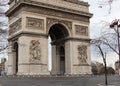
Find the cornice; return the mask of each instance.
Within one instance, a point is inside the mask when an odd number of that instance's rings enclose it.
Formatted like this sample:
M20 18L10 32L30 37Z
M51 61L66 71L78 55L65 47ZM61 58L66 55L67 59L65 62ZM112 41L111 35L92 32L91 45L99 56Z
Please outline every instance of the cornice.
M90 5L86 2L78 0L62 0L64 1L76 4L87 6L88 6Z
M68 37L54 41L51 42L52 45L56 44L63 43L66 41L76 41L83 42L90 43L90 40L92 39L88 38L81 38L71 37Z
M10 40L14 40L22 36L27 36L38 37L42 37L47 38L48 36L48 35L40 33L29 32L25 31L20 31L20 32L13 35L9 36L8 41Z
M17 65L46 65L48 64L40 63L20 63Z
M66 8L52 5L44 3L34 1L28 0L19 0L16 4L7 11L6 14L8 17L13 14L16 10L20 9L22 6L28 5L32 6L41 7L54 10L66 12L71 14L75 14L83 16L90 17L88 18L92 17L92 14L90 13L80 11Z
M92 65L86 64L75 64L72 66L90 66Z

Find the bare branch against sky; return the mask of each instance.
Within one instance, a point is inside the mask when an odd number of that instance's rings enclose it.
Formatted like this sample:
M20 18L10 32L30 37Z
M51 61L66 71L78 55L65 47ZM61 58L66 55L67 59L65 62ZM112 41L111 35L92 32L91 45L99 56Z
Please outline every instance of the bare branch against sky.
M5 13L8 9L9 8L8 4L9 0L0 0L0 52L6 49L7 43L8 27L8 19L5 15Z
M112 4L115 0L98 0L98 6L99 8L103 8L104 6L108 6L108 14L112 13L111 12Z

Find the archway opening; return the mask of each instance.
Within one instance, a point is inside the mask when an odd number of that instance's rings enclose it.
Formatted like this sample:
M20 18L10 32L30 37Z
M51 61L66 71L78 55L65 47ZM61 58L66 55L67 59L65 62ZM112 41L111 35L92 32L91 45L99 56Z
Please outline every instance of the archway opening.
M16 42L15 41L14 46L15 58L15 76L17 74L18 70L18 43Z
M66 37L70 36L69 35L68 31L65 26L64 26L61 24L56 24L52 26L49 31L49 36L51 39L51 61L52 59L51 64L52 64L51 69L52 69L51 72L52 74L56 74L63 75L65 74L65 69L66 71L65 67L66 67L65 63L66 65L65 61L66 63L65 56L65 41Z

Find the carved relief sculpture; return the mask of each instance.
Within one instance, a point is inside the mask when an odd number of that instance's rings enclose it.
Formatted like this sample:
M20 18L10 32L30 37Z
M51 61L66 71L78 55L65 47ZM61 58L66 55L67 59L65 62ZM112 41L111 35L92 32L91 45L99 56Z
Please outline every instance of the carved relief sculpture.
M87 46L82 45L81 47L79 44L78 49L78 58L79 64L86 64L87 62Z
M39 19L35 18L27 17L27 27L29 28L42 30L44 29L44 20L43 19Z
M41 54L40 44L39 41L35 40L32 40L30 44L30 62L34 63L39 62L40 62Z
M69 21L62 20L51 18L47 18L47 28L51 28L49 27L55 23L59 23L65 25L71 30L72 28L72 23Z
M9 34L10 35L16 32L21 29L21 18L17 20L17 21L10 25Z
M85 26L75 25L75 34L78 35L88 36L88 34L87 27Z

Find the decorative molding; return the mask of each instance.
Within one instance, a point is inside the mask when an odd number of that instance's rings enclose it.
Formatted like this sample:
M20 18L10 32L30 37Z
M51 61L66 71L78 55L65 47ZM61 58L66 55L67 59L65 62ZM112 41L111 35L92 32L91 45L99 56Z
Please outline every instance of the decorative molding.
M78 51L78 58L79 64L87 64L87 57L88 59L87 54L87 46L83 45L82 46L80 45L79 44L77 49Z
M26 25L27 23L26 27L34 29L44 30L44 19L33 18L31 17L27 17Z
M22 24L20 23L22 23L22 19L21 18L19 19L13 23L8 27L10 27L9 31L9 35L11 35L16 32L20 30L22 28Z
M46 65L48 64L38 63L20 63L17 65Z
M87 43L90 43L90 39L88 38L78 38L70 37L66 37L66 38L55 41L51 42L52 45L57 45L55 44L64 43L66 41L75 41Z
M11 35L10 37L9 35L8 41L13 40L15 40L22 36L28 36L31 37L29 36L35 37L39 37L48 38L48 35L46 34L40 33L30 32L24 31L20 31L19 33Z
M68 27L70 31L72 28L72 22L63 20L51 18L47 18L47 29L48 29L53 25L59 23L57 24L62 24L64 27L64 25L67 26L67 29Z
M75 34L78 35L84 36L88 36L88 27L79 25L75 25Z
M87 22L89 22L89 18L93 17L92 16L92 14L90 13L77 10L67 9L69 8L60 7L52 5L39 2L28 0L20 0L19 3L9 9L6 13L6 14L8 17L14 14L14 12L17 12L14 10L17 10L22 7L23 7L23 10L30 12L38 13L40 14L52 16L63 18L71 19L76 20Z
M30 57L29 61L32 63L39 63L41 59L41 51L40 42L36 40L32 40L30 43L30 49L29 47L30 51Z
M73 10L73 13L70 13L66 11L65 13L65 11L61 11L52 9L44 8L40 7L42 8L39 7L35 8L36 7L26 6L24 9L25 11L37 13L45 15L53 16L56 17L63 18L76 20L85 22L89 22L89 17L85 16L81 16L80 14L75 14ZM55 8L55 7L54 6L54 8Z
M85 2L78 0L62 0L65 1L76 4L88 6L90 5L86 2Z
M73 64L73 66L90 66L92 65L86 64Z

